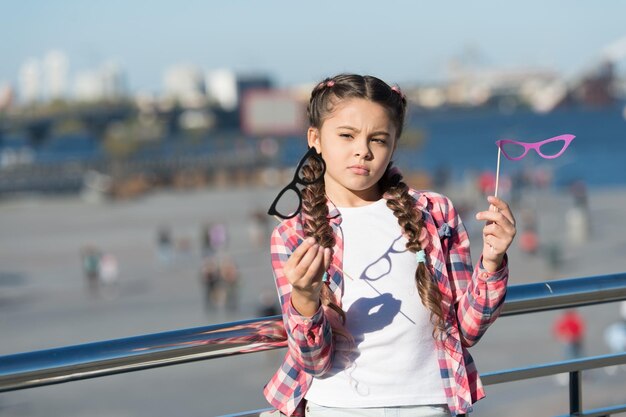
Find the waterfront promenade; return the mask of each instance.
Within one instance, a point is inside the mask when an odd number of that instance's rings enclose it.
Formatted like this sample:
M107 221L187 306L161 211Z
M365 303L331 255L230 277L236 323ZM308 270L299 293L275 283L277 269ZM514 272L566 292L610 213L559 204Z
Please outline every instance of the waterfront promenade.
M0 355L171 330L250 318L256 314L261 292L273 291L267 239L260 246L250 240L253 209L266 210L277 189L239 188L195 191L165 191L130 200L108 203L88 203L77 197L27 198L0 201ZM178 415L205 417L267 406L260 391L277 366L283 351L274 351L193 363L9 393L0 394L0 417L41 416L152 417ZM591 234L585 244L567 243L566 212L573 204L570 195L536 192L521 197L525 207L537 208L540 244L559 250L563 258L556 269L550 267L549 258L520 253L519 238L511 250L511 285L555 279L626 271L623 215L626 204L626 189L590 191ZM563 359L563 348L554 339L550 328L559 311L504 318L500 319L472 351L481 372ZM226 251L235 259L240 272L240 307L235 313L219 309L205 312L203 290L199 279L200 259L200 228L207 222L223 222L230 232ZM567 388L551 377L536 380L487 387L488 397L477 405L476 416L549 416L567 412ZM89 292L81 272L80 249L88 243L116 256L119 266L119 284L95 294ZM583 388L585 408L626 402L626 369L609 376L602 369L586 373ZM618 318L616 303L579 309L588 327L585 354L609 353L602 336L605 327ZM164 264L157 255L156 238L158 227L168 225L179 248L169 264ZM469 215L464 218L472 237L480 227ZM477 258L479 239L473 240L473 255Z

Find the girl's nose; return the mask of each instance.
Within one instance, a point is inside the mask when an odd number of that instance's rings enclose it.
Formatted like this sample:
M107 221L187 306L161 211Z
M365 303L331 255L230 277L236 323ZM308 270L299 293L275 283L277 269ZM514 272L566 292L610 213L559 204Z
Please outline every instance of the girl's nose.
M371 152L368 145L366 141L357 141L355 144L356 148L355 149L355 156L362 158L367 159L371 158Z

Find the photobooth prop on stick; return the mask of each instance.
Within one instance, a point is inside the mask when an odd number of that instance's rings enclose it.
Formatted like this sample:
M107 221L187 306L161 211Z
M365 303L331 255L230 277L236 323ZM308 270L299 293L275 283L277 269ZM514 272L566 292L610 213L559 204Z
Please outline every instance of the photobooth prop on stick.
M498 148L498 153L496 177L495 192L494 194L497 198L501 154L511 161L518 161L525 157L532 148L539 156L545 159L554 159L562 155L575 137L574 135L568 134L563 134L545 140L533 143L505 139L495 141Z

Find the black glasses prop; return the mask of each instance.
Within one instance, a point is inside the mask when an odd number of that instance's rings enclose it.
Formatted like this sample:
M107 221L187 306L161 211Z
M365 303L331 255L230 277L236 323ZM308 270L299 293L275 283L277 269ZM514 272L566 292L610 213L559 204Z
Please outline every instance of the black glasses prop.
M325 162L317 152L314 147L310 147L298 164L292 180L289 184L280 191L268 210L268 215L277 216L283 219L289 219L294 217L301 211L302 205L302 195L300 190L297 185L307 186L316 183L323 179L326 168ZM311 180L305 179L302 171L308 162L310 158L315 158L322 164L322 170L316 177ZM297 205L294 204L294 195L287 195L288 198L284 198L289 191L292 191L297 199Z

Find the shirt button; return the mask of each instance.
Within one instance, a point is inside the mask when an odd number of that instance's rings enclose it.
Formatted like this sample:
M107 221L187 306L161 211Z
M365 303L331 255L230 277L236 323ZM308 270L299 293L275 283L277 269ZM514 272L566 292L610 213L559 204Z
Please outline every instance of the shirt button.
M485 279L489 277L490 276L486 273L482 273L482 278L486 278Z
M311 322L310 321L309 319L304 319L303 323L307 325Z

